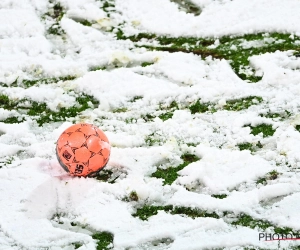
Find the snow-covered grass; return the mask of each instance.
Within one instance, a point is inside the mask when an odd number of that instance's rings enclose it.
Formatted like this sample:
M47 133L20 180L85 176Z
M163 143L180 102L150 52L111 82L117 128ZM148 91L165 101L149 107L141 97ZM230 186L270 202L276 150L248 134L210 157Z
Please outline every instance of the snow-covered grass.
M3 0L0 4L0 249L179 249L300 249L298 241L271 241L259 240L259 233L300 234L299 192L300 108L300 29L299 0L257 0L188 0L184 1L170 0ZM58 163L55 153L55 143L61 133L70 125L79 122L93 123L101 128L108 137L112 147L111 157L105 169L93 178L70 177Z

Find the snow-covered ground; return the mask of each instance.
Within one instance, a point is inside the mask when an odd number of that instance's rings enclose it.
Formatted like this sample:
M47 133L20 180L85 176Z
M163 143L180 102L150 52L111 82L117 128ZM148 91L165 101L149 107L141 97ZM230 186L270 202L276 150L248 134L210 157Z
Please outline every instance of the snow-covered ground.
M185 12L172 0L117 0L113 1L87 0L0 0L0 97L7 96L11 102L22 102L23 108L16 106L9 107L0 99L0 121L18 117L19 123L0 122L0 249L96 249L97 241L91 236L98 232L110 232L114 241L107 247L114 249L242 249L249 248L278 249L278 241L259 240L259 233L273 233L274 227L300 230L300 171L300 134L298 130L300 125L300 58L291 50L266 53L249 57L251 67L262 79L255 83L240 79L232 68L229 60L183 52L151 51L128 39L116 39L118 28L127 36L145 33L174 37L189 36L217 39L211 48L219 46L219 37L261 33L284 33L294 37L300 36L300 2L296 0L192 0L201 10L200 16ZM55 154L55 144L60 134L73 123L94 123L105 132L112 146L111 156L105 171L113 174L107 181L94 178L71 177L60 167ZM32 102L43 103L52 112L78 105L76 98L82 94L92 96L97 104L89 103L90 108L62 121L39 124L36 117L25 112ZM145 220L133 215L144 206L169 206L202 210L209 214L216 213L219 217L207 216L192 218L187 215L162 210ZM170 185L164 185L164 179L152 177L157 170L180 165L182 154L191 154L200 158L178 172L178 178ZM263 98L248 108L232 111L225 108L229 101L250 96ZM254 220L267 222L271 225L266 229L233 223L246 214ZM204 103L212 103L215 109L202 113L193 113L188 107L200 99ZM251 129L261 124L271 125L275 131L272 136L251 133ZM264 46L277 41L267 38L263 41L242 42L241 46L246 49ZM170 119L159 118L174 100L178 106ZM282 241L280 247L290 249L300 243L296 241ZM64 9L64 14L60 19L52 7L58 4ZM238 146L244 142L254 146L257 150L240 150ZM53 79L26 86L22 83L26 80L34 81L39 79ZM282 118L266 117L267 113L289 114ZM57 27L64 31L50 34L49 29ZM300 40L295 39L293 45L300 46ZM82 24L83 19L89 21L91 26ZM74 80L63 80L70 75ZM132 193L138 197L130 200ZM225 195L220 200L217 195ZM103 70L94 70L97 66Z

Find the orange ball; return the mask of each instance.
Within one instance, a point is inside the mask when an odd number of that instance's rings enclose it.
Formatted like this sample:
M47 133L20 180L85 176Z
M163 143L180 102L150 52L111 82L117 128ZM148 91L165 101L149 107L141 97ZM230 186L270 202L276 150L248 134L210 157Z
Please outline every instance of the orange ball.
M59 162L62 167L68 172L72 175L77 176L90 176L96 173L105 167L109 159L111 147L107 138L103 131L91 124L83 123L77 124L71 126L62 133L58 139L56 147L56 154Z

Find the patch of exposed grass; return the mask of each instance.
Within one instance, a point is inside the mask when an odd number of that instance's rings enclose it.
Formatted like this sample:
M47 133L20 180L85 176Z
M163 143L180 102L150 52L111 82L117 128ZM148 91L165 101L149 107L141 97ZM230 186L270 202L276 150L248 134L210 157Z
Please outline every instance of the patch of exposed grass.
M30 108L27 113L27 115L35 117L37 122L39 126L41 126L45 123L53 122L64 121L67 119L65 118L75 117L81 112L89 108L90 108L89 103L90 102L91 102L95 105L100 104L91 96L90 96L84 95L86 96L77 97L76 100L80 105L76 105L69 108L65 108L65 107L60 108L58 112L55 112L47 108L47 106L45 103L41 103L33 102L31 107Z
M281 114L277 113L269 113L264 116L267 118L275 118L282 117Z
M243 250L270 250L268 249L262 248L251 246L249 247L243 248Z
M151 133L150 135L146 136L145 141L145 143L149 146L159 145L161 142L161 140L160 140L158 135L155 133Z
M76 242L71 244L74 246L74 249L77 249L81 247L82 245L83 247L83 243L79 242Z
M237 225L252 228L252 229L257 228L264 230L269 229L267 228L273 229L274 233L286 235L287 234L299 235L299 231L295 231L291 228L287 227L278 227L275 225L266 220L256 219L252 218L250 215L244 214L240 214L237 219L237 220L231 223L233 225Z
M214 43L214 39L207 39L192 37L178 37L176 38L172 37L162 36L156 38L160 45L165 46L169 46L175 49L176 48L182 48L187 49L185 48L195 49L199 48L198 49L202 48L204 50L209 51L209 49L204 48L206 47L213 44Z
M184 168L184 167L180 165L179 166L174 168L175 167L170 167L166 169L162 169L158 168L156 172L152 174L152 177L160 178L164 179L163 184L166 185L170 185L177 179L178 175L178 173L176 173Z
M146 67L154 64L154 62L144 62L141 64L142 67Z
M89 104L88 103L90 102L95 106L99 105L99 101L97 100L92 96L84 94L81 94L81 96L78 96L76 99L76 100L80 105L84 106L85 109L89 108Z
M173 112L168 112L161 114L158 116L161 120L165 121L172 118L173 116Z
M178 4L180 10L181 10L187 13L194 14L196 16L200 15L201 11L201 8L196 5L192 2L187 0L181 1L183 0L170 0L170 1L175 3Z
M122 200L129 202L130 201L138 201L139 199L138 195L136 191L131 191L129 195Z
M12 162L16 159L12 156L7 156L2 159L0 159L0 169L5 166L12 164Z
M3 94L0 94L0 108L7 109L5 110L10 110L14 109L17 105L17 102L15 102L9 99L9 97Z
M52 13L49 13L50 16L55 19L60 21L62 18L65 12L63 7L61 6L59 2L55 4L52 9Z
M255 105L256 105L262 102L264 100L260 97L254 96L249 96L249 97L238 99L233 100L229 100L227 101L225 106L224 107L225 110L234 111L238 111L249 108L250 106Z
M224 59L228 60L236 74L242 79L252 82L256 82L262 79L262 75L255 75L255 69L251 67L249 60L251 56L280 51L294 50L296 51L295 55L297 56L300 50L298 45L294 43L295 39L300 39L297 37L291 38L290 34L273 33L269 34L263 33L246 35L233 37L229 36L222 37L218 39L208 39L193 37L175 37L159 36L149 33L141 33L137 35L128 37L124 36L123 32L120 29L117 34L117 39L128 39L134 42L141 42L143 38L149 41L154 40L160 44L159 46L139 45L140 46L153 50L176 52L193 53L202 57L212 56L213 58ZM184 5L186 1L181 1L173 0Z
M142 220L146 220L150 217L156 215L157 215L158 211L161 210L165 211L166 207L168 207L170 211L172 207L173 208L174 207L170 205L165 207L166 206L150 206L146 205L141 208L136 209L138 210L133 214L134 217L138 217Z
M97 241L97 245L96 249L99 250L104 250L113 249L113 243L114 235L109 232L98 232L94 234L91 237Z
M106 67L100 66L93 66L95 67L91 67L90 66L89 71L95 71L102 70L106 70Z
M295 234L299 235L299 232L294 232L292 228L286 227L281 228L277 227L275 227L274 230L275 233L280 234L286 235L288 234L292 234L297 235Z
M172 101L170 104L160 103L159 108L159 110L163 110L174 111L179 109L179 105L176 101Z
M113 248L113 243L114 237L112 233L104 231L100 232L96 232L92 234L92 238L96 241L96 249L99 250L108 250ZM56 213L52 216L51 220L59 224L64 224L66 221L68 224L68 220L64 220L69 216L65 213ZM70 222L70 225L74 227L80 227L84 229L86 229L90 231L95 231L91 228L87 228L87 226L86 225L82 225L74 222ZM81 242L75 242L71 244L75 247L75 250L83 245Z
M206 47L214 43L214 39L207 39L192 37L176 37L158 36L154 34L150 33L141 33L137 35L133 36L126 37L120 29L117 34L117 39L121 39L125 40L128 39L134 42L139 42L143 39L150 41L155 40L161 45L153 47L155 46L144 45L144 46L139 45L139 46L147 48L150 50L167 51L171 53L176 52L182 52L189 53L191 52L195 54L203 57L212 56L216 58L224 58L215 51Z
M277 113L268 113L264 115L260 114L260 116L268 118L280 118L281 116L281 114Z
M280 51L295 50L299 51L299 47L294 44L294 40L291 38L289 34L274 33L268 34L262 33L257 34L251 34L238 37L223 37L219 40L221 44L215 49L221 54L222 54L224 59L230 60L232 68L235 72L241 79L245 80L249 80L255 82L261 79L261 76L256 76L253 74L248 75L240 71L242 67L246 67L249 66L249 58L254 55L258 55L267 53L271 53L276 51ZM252 45L254 46L244 46L245 42L256 42L259 41L263 44L260 46Z
M209 111L210 104L206 103L201 103L200 100L197 100L196 103L192 104L189 108L192 114L199 113L204 113L208 111Z
M273 136L273 135L276 130L272 128L272 125L266 124L259 124L261 125L253 126L255 127L248 125L245 126L249 126L251 129L251 134L256 135L260 134L261 132L263 135L263 137Z
M167 106L163 104L160 104L160 106L158 110L159 114L162 111L167 111L162 113L158 115L156 114L146 114L141 116L142 119L146 122L151 122L157 117L158 117L162 120L165 121L172 118L173 116L174 111L179 109L179 107L176 101L173 101ZM144 98L141 96L137 96L130 100L130 102L134 102L135 101ZM152 134L147 137L153 137L154 134Z
M128 101L131 102L137 102L135 101L139 100L143 99L143 96L135 96L130 100Z
M162 104L160 104L160 110L167 110L167 112L165 112L159 115L158 117L164 121L165 121L172 118L173 116L173 114L175 110L179 110L179 106L177 102L176 101L172 101L168 106L166 106Z
M129 195L129 199L132 201L138 201L139 200L138 193L137 195L136 191L132 191Z
M94 178L96 178L98 180L107 182L108 180L112 178L113 171L104 169L102 170L98 173L97 174Z
M225 194L214 194L212 195L211 196L218 199L223 199L227 197L227 195Z
M125 121L126 124L131 124L136 122L136 118L130 117L132 118L126 118Z
M148 33L139 33L139 34L127 37L126 37L121 29L120 28L116 34L116 38L119 40L127 40L127 39L132 41L133 42L138 42L143 39L151 40L152 39L156 38L158 37L154 34Z
M77 96L76 100L78 104L73 106L69 108L62 107L56 112L51 110L47 107L46 103L39 103L34 101L26 100L21 100L17 102L13 102L9 100L5 97L2 97L2 103L1 107L8 110L14 109L16 110L20 109L26 112L26 115L30 116L37 121L38 125L41 126L45 123L63 121L67 120L65 118L75 117L81 112L89 108L90 108L90 104L97 105L100 103L91 96L87 95L82 95L78 97ZM8 118L3 122L10 123L18 123L22 121L15 117L10 117L12 118ZM24 105L27 101L27 103L24 107ZM24 117L21 119L25 119Z
M260 178L256 181L256 184L266 184L267 183L267 179L264 177Z
M271 223L265 220L260 220L254 219L250 216L245 214L240 214L242 215L239 215L236 221L232 222L232 225L237 225L247 227L254 229L256 227L260 228L264 230L273 226Z
M254 152L263 147L263 145L259 142L255 144L249 143L250 142L246 142L244 143L238 144L237 146L240 150L240 151L244 150L248 150L252 152Z
M250 150L252 153L253 149L253 144L248 142L244 142L246 143L242 143L237 145L238 147L241 151L244 150Z
M147 114L145 115L144 115L140 118L144 119L145 122L150 122L152 121L157 117L151 114ZM153 134L149 135L152 136L152 135Z
M97 172L93 173L89 175L88 176L88 177L97 179L97 180L106 182L112 184L114 184L119 177L125 174L124 172L116 170L112 171L113 170L108 170L104 168L105 169L102 169Z
M167 246L174 242L174 239L166 237L158 239L156 239L149 242L146 242L138 246L139 247L141 247L138 249L154 249L158 247L159 249L163 249L164 247L162 246Z
M166 108L169 109L173 109L178 110L179 108L179 106L177 102L176 101L172 101L168 107Z
M260 114L261 117L264 117L273 119L280 118L280 120L283 120L289 118L292 114L292 113L286 110L283 111L285 112L276 113L268 112L264 114Z
M201 159L197 156L193 154L185 153L187 154L183 154L181 157L181 158L184 162L183 164L189 165L187 164L189 164L197 161Z
M64 30L61 28L60 23L60 22L66 11L65 10L62 5L58 2L59 3L55 3L42 17L43 20L47 19L48 23L50 20L52 24L48 29L47 32L48 34L57 35L61 35L65 34Z
M49 78L45 78L30 80L26 80L26 79L21 82L21 86L27 88L33 86L37 84L45 84L56 83L60 81L69 81L73 80L77 78L76 76L63 76L65 77Z
M52 221L54 221L59 224L63 224L64 222L63 223L62 218L66 217L66 213L57 212L53 214L51 218Z
M87 20L82 20L80 19L75 21L85 26L88 26L89 27L93 25L93 23Z
M138 217L142 220L146 220L150 217L156 215L157 215L158 211L164 211L171 214L178 214L185 215L194 219L194 218L201 217L209 217L218 219L220 217L214 212L212 212L212 213L198 209L187 207L177 207L172 205L162 206L152 206L146 205L141 208L136 209L138 210L133 215L134 217Z
M10 100L9 100L8 96L1 94L0 97L0 107L6 106L10 104Z
M279 173L275 170L274 170L268 173L268 179L273 180L277 179L279 175Z
M118 108L113 110L112 112L115 113L123 113L127 111L128 109L125 107L121 107L123 108Z
M113 0L105 0L103 3L102 7L101 7L104 12L106 12L108 19L113 11L114 13L115 11L115 1Z
M89 71L108 70L113 70L118 68L131 67L137 66L137 63L130 63L126 65L123 64L116 60L117 61L112 62L112 64L110 64L103 66L93 66L89 68ZM142 62L141 65L142 67L146 67L154 64L154 62ZM92 23L91 24L92 26Z
M24 117L17 117L13 116L15 117L9 117L4 120L0 121L7 124L9 124L21 123L26 120L25 119Z
M267 181L270 180L274 180L278 178L279 174L276 170L274 170L266 174L266 176L259 178L256 182L256 184L263 184L263 185L267 184Z
M183 46L185 47L178 48L173 46L163 46L155 47L147 45L141 47L144 47L150 50L161 51L166 51L172 53L180 52L187 53L192 53L196 55L200 56L203 58L207 58L205 57L211 56L218 59L222 59L222 55L220 55L215 51L205 48L190 49L189 45L187 44Z
M54 24L47 30L48 34L60 36L64 34L65 34L65 32L61 27L59 24L56 23Z
M198 161L200 158L193 154L187 154L189 153L181 155L181 159L183 160L183 163L176 167L170 167L166 169L162 169L158 168L156 172L151 175L153 177L160 178L164 179L163 185L170 185L176 180L178 176L178 172L191 163L194 162Z

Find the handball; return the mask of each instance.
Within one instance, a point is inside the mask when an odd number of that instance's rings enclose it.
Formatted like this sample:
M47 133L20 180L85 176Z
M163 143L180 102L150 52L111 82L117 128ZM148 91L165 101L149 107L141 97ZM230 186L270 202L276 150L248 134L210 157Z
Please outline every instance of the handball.
M57 158L59 162L63 169L69 173L74 176L93 176L98 172L105 167L109 159L110 153L110 145L108 140L104 132L92 124L82 123L73 125L68 128L62 133L58 139L56 146L56 152Z

